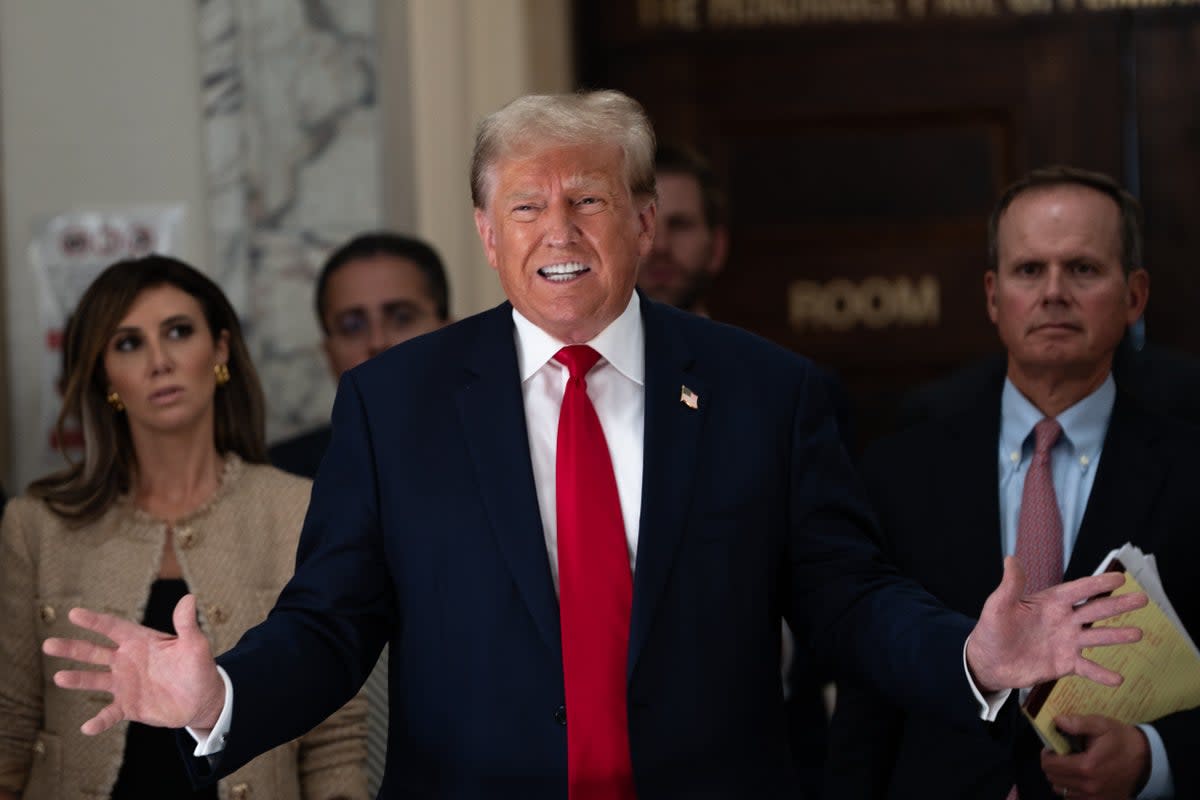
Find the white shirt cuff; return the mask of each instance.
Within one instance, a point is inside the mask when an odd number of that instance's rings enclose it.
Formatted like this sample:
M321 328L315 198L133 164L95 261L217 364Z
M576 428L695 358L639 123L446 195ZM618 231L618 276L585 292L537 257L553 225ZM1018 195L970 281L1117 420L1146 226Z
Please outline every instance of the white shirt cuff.
M989 694L985 696L976 685L967 663L967 646L969 637L964 643L962 658L963 669L978 706L980 719L990 722L995 721L1000 710L1011 694L1011 688Z
M1151 767L1150 775L1145 787L1137 796L1138 800L1155 800L1159 798L1173 798L1175 794L1172 775L1166 750L1161 737L1152 725L1141 724L1137 726L1146 736L1150 747Z
M225 689L224 706L213 728L206 735L190 727L186 727L187 732L198 742L193 754L197 757L208 756L219 752L224 749L231 721L233 702L233 690L231 681L225 670L218 665L217 669L224 683Z

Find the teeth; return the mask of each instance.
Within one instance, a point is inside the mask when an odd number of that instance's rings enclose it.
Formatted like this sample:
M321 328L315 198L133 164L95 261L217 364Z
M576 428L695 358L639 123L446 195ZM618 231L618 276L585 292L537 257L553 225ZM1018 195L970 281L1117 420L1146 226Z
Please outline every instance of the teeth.
M538 273L543 277L553 281L561 282L569 280L587 271L589 268L578 262L569 262L560 264L550 265L539 269Z
M551 265L544 267L539 270L542 274L553 274L572 273L581 271L585 269L584 265L578 262L568 262L566 263Z

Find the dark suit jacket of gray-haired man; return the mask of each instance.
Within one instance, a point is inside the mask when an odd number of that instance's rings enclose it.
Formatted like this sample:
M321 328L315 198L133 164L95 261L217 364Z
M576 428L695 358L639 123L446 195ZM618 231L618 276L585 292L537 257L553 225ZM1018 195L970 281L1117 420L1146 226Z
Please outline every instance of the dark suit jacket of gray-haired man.
M1185 625L1194 632L1200 624L1200 594L1197 583L1200 466L1196 462L1200 431L1150 410L1129 389L1153 399L1134 371L1114 367L1114 356L1129 325L1143 313L1149 294L1149 275L1140 267L1136 202L1109 177L1066 167L1036 169L1004 192L992 215L989 269L985 274L987 308L1007 352L1006 359L977 368L952 384L962 390L948 409L874 446L864 458L863 473L881 523L881 543L900 567L948 605L971 616L981 612L988 583L1000 573L1002 556L1032 542L1045 544L1059 577L1090 574L1109 551L1129 540L1156 556L1165 588ZM1045 754L1032 728L1021 719L1015 696L1001 712L1010 722L1003 734L958 729L902 709L850 680L839 685L839 705L833 726L828 789L832 796L1005 799L1015 784L1023 800L1055 797L1192 797L1200 794L1200 775L1194 755L1200 742L1200 709L1169 715L1143 727L1098 715L1060 718L1055 723L1083 743L1083 752L1064 756ZM1034 482L1036 429L1054 422L1062 432L1045 457L1051 476ZM1053 511L1026 515L1026 507L1043 508L1031 487L1050 485Z

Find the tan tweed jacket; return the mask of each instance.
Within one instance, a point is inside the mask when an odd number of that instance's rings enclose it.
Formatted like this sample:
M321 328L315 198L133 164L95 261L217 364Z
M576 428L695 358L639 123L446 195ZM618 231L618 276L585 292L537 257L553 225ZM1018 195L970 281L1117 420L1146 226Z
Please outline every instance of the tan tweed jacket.
M109 797L123 759L127 722L96 737L83 736L78 727L110 701L108 695L61 690L52 683L52 673L68 663L41 655L40 644L48 636L79 636L82 632L67 621L67 610L78 605L140 621L160 565L167 525L138 510L124 497L95 524L72 530L42 502L26 496L10 501L0 525L0 788L23 792L23 800L92 800ZM175 524L173 543L186 583L197 597L201 626L216 654L231 648L246 629L263 620L292 572L298 536L309 497L310 482L266 466L246 464L230 454L216 495L203 507ZM321 800L366 798L365 702L360 696L304 737L266 753L219 783L221 800ZM280 669L303 668L294 664L279 664Z

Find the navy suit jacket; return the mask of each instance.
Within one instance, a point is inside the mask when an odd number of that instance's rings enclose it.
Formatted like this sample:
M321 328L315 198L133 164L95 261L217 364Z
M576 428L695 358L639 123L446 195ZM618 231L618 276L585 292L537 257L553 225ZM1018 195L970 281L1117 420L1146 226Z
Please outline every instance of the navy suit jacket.
M884 548L902 571L918 580L947 606L975 617L1002 574L999 486L1000 399L1005 367L998 363L990 375L986 401L965 404L958 412L910 428L873 446L863 458L863 477L879 515ZM1003 800L1016 781L1023 800L1040 800L1055 797L1040 768L1040 744L1019 711L1015 692L995 726L963 730L929 716L907 712L852 681L839 682L838 707L832 725L826 794L833 797ZM1119 390L1095 480L1065 574L1068 580L1090 575L1109 551L1129 541L1156 557L1167 595L1194 637L1200 630L1200 537L1196 536L1200 519L1200 435L1192 426L1153 413ZM1200 766L1194 756L1200 746L1200 708L1157 721L1175 778L1177 797L1200 797Z
M290 473L311 479L315 477L331 436L330 426L326 425L297 435L269 447L268 456L271 465Z
M232 731L214 774L222 775L260 752L306 731L346 701L361 686L384 643L390 641L390 735L382 797L566 798L566 728L558 612L533 481L510 307L508 303L383 353L343 376L333 412L333 436L316 480L299 548L297 571L269 618L219 659L235 685ZM628 710L632 761L639 798L795 797L795 779L787 752L778 664L781 614L799 620L824 650L899 702L934 710L965 725L979 724L960 660L970 621L943 609L882 561L870 535L873 522L810 363L745 332L641 299L646 355L643 492L628 661ZM696 410L679 401L683 385L700 398Z

